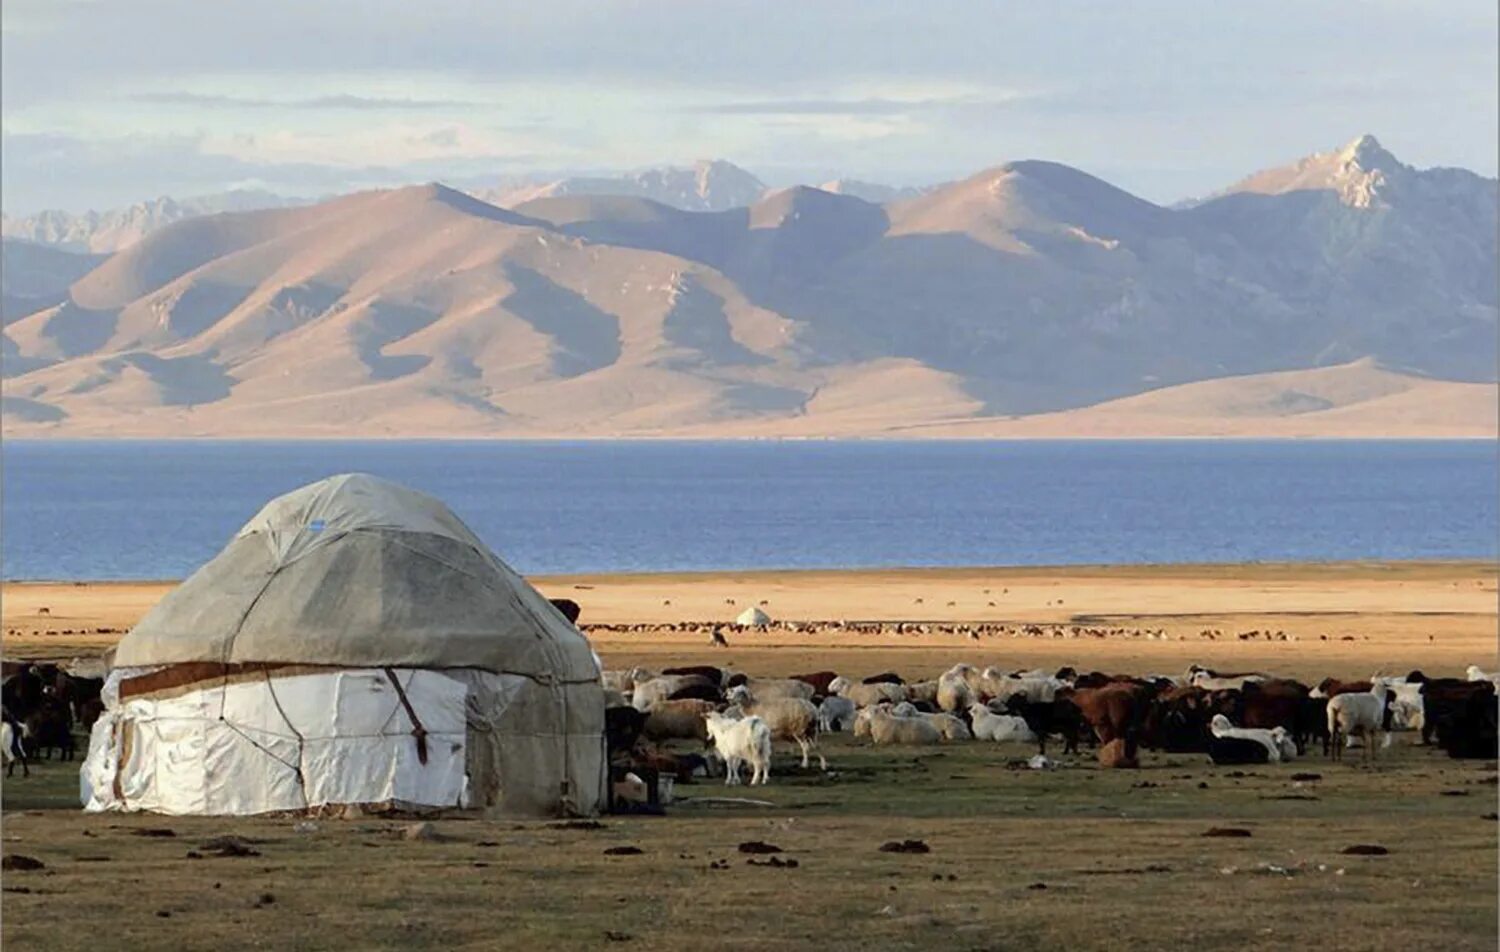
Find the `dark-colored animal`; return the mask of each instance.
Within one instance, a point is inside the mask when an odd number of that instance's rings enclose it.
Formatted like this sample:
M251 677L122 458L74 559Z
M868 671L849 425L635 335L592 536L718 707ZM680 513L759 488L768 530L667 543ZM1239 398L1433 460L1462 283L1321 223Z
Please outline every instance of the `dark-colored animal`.
M906 683L899 675L891 672L887 672L864 678L862 683L867 684L888 683L902 685Z
M1064 688L1058 690L1057 699L1072 704L1102 745L1118 739L1125 740L1124 757L1134 758L1154 690L1142 684L1116 682L1097 688L1076 689Z
M1215 737L1210 734L1207 740L1208 752L1213 763L1217 765L1252 764L1267 763L1269 758L1269 749L1263 744L1257 741L1244 738L1230 737Z
M1469 681L1450 678L1426 679L1422 686L1423 718L1422 743L1431 743L1445 731L1450 738L1461 738L1466 731L1457 725L1460 720L1468 721L1478 706L1470 707L1474 698L1488 699L1490 704L1494 705L1495 691L1493 684L1487 681ZM1454 740L1462 747L1466 744L1460 740Z
M25 745L33 760L40 753L50 760L53 752L57 752L60 760L69 761L75 757L76 746L72 731L72 717L70 708L60 700L48 697L23 720L26 736Z
M1316 689L1326 697L1331 697L1346 693L1364 693L1371 691L1372 685L1371 680L1349 681L1343 681L1333 678L1326 678L1317 685Z
M87 702L100 697L104 681L100 678L77 677L59 670L54 676L49 688L51 695L69 706L74 718L81 720L83 705Z
M23 719L35 710L41 703L46 685L36 666L32 664L24 664L18 671L5 680L0 689L0 703L17 718Z
M1192 686L1182 686L1161 692L1151 703L1144 723L1142 740L1148 747L1174 753L1203 752L1207 750L1209 734L1208 725L1213 713L1209 693Z
M581 606L575 600L564 598L553 598L548 601L571 623L576 624L581 614Z
M1260 682L1246 681L1240 690L1230 689L1212 692L1210 702L1211 714L1224 714L1236 727L1271 729L1284 727L1292 737L1300 754L1305 754L1307 741L1315 731L1315 726L1307 720L1308 714L1303 702L1308 698L1308 688L1296 681L1281 679L1271 679Z
M661 671L662 675L696 675L704 678L716 686L722 684L725 678L723 669L708 665L692 665L666 668Z
M1076 753L1083 723L1079 709L1068 700L1056 700L1036 703L1020 693L1007 699L1001 712L1021 717L1038 740L1039 752L1045 754L1047 738L1051 735L1060 736L1064 743L1064 753Z
M685 686L670 694L666 700L682 700L693 699L706 701L718 704L724 701L724 692L714 684L702 683L694 683Z
M104 710L104 705L101 697L94 697L82 702L79 709L78 718L79 725L85 733L89 732Z
M791 676L793 680L803 681L813 687L815 696L824 697L832 693L830 689L830 683L838 677L837 673L832 671L820 671L807 674L796 674Z
M614 706L606 709L605 733L609 758L612 762L619 756L625 756L635 747L649 714L638 710L631 706Z
M1496 759L1500 735L1496 725L1500 715L1495 692L1490 682L1473 682L1490 688L1471 691L1465 701L1447 703L1435 727L1438 743L1453 759Z

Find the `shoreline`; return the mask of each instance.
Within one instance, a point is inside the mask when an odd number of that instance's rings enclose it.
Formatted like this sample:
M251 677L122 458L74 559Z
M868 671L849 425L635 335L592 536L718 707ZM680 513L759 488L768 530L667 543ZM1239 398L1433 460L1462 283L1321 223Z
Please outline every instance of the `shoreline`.
M793 576L834 580L844 577L887 575L934 578L1015 575L1078 577L1170 574L1181 577L1219 577L1231 572L1241 577L1252 575L1342 573L1358 570L1454 569L1464 571L1500 570L1500 563L1480 555L1454 558L1289 560L1234 562L1083 563L1031 565L892 566L725 568L646 571L626 570L518 573L534 584L562 584L590 580L633 581L707 581L727 577L744 578ZM91 578L0 578L0 586L162 586L179 584L185 577Z

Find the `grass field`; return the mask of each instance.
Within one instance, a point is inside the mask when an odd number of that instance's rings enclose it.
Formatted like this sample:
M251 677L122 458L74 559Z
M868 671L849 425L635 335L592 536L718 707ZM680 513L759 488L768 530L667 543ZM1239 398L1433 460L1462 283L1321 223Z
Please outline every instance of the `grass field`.
M930 748L871 748L844 738L825 744L833 773L800 772L782 751L770 787L726 791L771 802L771 807L680 803L665 818L603 818L601 829L560 829L548 823L439 819L437 842L402 840L403 820L320 821L315 832L298 832L295 819L212 819L86 815L77 810L77 766L46 763L4 784L3 853L38 858L45 869L4 872L0 937L7 949L452 948L848 949L1266 948L1313 944L1325 950L1425 947L1492 950L1497 946L1497 795L1495 765L1459 762L1400 738L1373 768L1311 756L1291 764L1215 769L1203 755L1149 755L1139 771L1101 771L1087 755L1048 772L1018 767L1035 749L973 742ZM860 675L888 669L923 678L959 660L1022 666L1070 663L1120 671L1179 671L1189 662L1263 668L1306 679L1423 667L1435 676L1496 662L1495 568L1473 564L755 574L538 580L545 592L582 600L587 621L649 624L718 617L764 598L778 618L996 618L1057 623L1082 615L1172 632L1173 640L970 639L949 636L739 635L726 652L674 630L608 634L594 639L607 665L712 662L766 675L829 668ZM167 586L5 586L6 655L82 654L113 642L112 635L60 634L61 628L129 627ZM206 839L225 833L252 839L259 856L187 858ZM1287 630L1296 643L1194 640L1202 628ZM738 843L772 842L796 868L750 865ZM931 846L927 854L881 853L881 843L912 838ZM691 799L725 795L714 783L678 788ZM1354 844L1383 845L1387 856L1343 855ZM1250 837L1204 837L1214 826L1248 829ZM605 855L614 846L637 846L639 855ZM1004 603L988 615L984 589Z

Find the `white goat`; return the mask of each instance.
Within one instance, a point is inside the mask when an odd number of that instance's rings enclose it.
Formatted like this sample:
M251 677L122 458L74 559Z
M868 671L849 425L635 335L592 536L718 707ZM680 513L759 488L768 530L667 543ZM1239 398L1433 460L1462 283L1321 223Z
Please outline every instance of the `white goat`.
M1343 749L1349 736L1358 734L1363 738L1367 760L1374 760L1377 736L1385 731L1385 714L1389 689L1387 685L1377 681L1368 692L1355 692L1340 694L1329 699L1327 706L1327 726L1332 757L1336 760L1342 760Z
M766 784L769 778L771 758L771 731L760 717L751 716L738 720L716 712L705 715L706 730L726 764L726 786L740 783L739 769L742 762L748 762L752 768L751 785Z
M1268 750L1268 762L1275 763L1282 761L1282 748L1270 729L1235 727L1225 715L1217 714L1210 720L1210 730L1216 738L1236 738L1258 742Z

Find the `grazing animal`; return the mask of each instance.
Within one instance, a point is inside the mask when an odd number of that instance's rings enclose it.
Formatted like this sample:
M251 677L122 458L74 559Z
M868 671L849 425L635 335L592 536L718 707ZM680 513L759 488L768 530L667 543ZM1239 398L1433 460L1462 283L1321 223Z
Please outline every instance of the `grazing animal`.
M819 717L817 708L808 700L802 698L784 697L759 698L743 688L736 688L731 693L734 704L724 712L729 715L757 716L765 723L774 739L792 741L798 745L802 753L801 766L804 770L810 766L810 753L816 751L822 771L828 770L826 758L818 748Z
M4 765L7 778L12 776L15 764L19 762L23 769L23 777L29 777L29 768L25 750L22 742L22 726L12 719L7 712L0 724L0 761Z
M973 735L976 739L997 742L1034 742L1038 740L1038 736L1029 726L1025 718L1015 715L994 713L986 705L975 703L968 708Z
M1092 729L1101 745L1122 738L1126 740L1128 753L1133 756L1149 706L1153 690L1142 685L1121 682L1091 689L1062 689L1057 692L1058 699L1066 700L1078 709L1082 718Z
M818 707L820 732L834 733L852 729L857 712L857 706L849 699L836 696L824 697Z
M850 699L859 707L869 707L882 702L900 702L906 699L905 686L899 683L882 681L856 684L846 677L840 677L829 683L830 690L836 695Z
M728 648L728 643L720 627L715 626L710 633L710 642L711 646Z
M726 786L740 783L739 769L742 763L749 763L752 769L750 785L765 784L769 782L772 744L771 731L763 720L755 715L738 720L720 713L710 713L704 716L706 732L726 763Z
M691 665L666 668L662 670L661 675L674 675L678 676L695 675L705 678L715 685L722 685L726 678L727 672L721 668L709 665Z
M1143 741L1150 747L1173 753L1203 752L1207 750L1208 722L1210 715L1210 695L1199 687L1183 686L1162 691L1152 702L1143 726Z
M1271 763L1280 762L1282 758L1280 745L1270 730L1234 727L1227 717L1222 714L1215 714L1210 722L1210 731L1215 738L1235 737L1254 741L1263 745L1267 751L1267 761Z
M564 598L553 598L548 601L572 624L576 624L581 614L581 607L575 600Z
M1474 690L1464 700L1446 705L1442 718L1435 726L1438 744L1451 758L1468 759L1496 759L1500 734L1497 730L1497 722L1500 718L1500 709L1497 705L1495 689L1487 682L1476 682L1486 690Z
M718 690L718 684L698 675L661 675L648 681L636 683L631 698L633 706L642 711L649 711L656 703L670 699L674 694L690 686L706 687Z
M937 680L936 703L940 710L951 713L967 710L976 702L976 696L970 685L968 676L974 669L966 664L960 664L942 674Z
M1001 712L1021 717L1037 740L1040 753L1045 754L1047 737L1055 734L1063 739L1065 753L1076 753L1082 722L1080 712L1070 701L1056 699L1043 703L1033 703L1023 695L1015 695L1006 701Z
M605 732L608 755L612 761L617 755L623 756L634 748L643 730L649 715L630 706L608 707L605 712Z
M735 675L726 684L726 688L742 687L756 699L765 700L775 697L795 698L810 701L814 695L813 685L794 679L762 678L745 678L736 684L735 679L743 676ZM733 700L733 692L726 692L729 699Z
M704 726L704 715L715 711L715 705L708 701L696 699L681 699L658 702L649 712L642 729L642 735L653 741L662 741L676 739L701 741L706 747L708 739Z
M899 675L892 672L885 672L864 678L862 683L867 684L889 683L890 684L902 685L906 683Z
M1365 759L1373 762L1376 756L1377 738L1389 728L1388 686L1378 682L1367 692L1346 692L1330 697L1327 706L1327 726L1333 760L1341 760L1348 737L1358 734L1364 739Z
M72 731L72 721L70 709L63 703L53 698L46 698L41 705L23 720L23 737L30 755L43 752L49 760L53 751L57 751L61 760L69 761L75 758L76 746Z
M819 671L807 674L792 675L793 680L801 681L812 686L814 696L826 696L834 693L829 686L838 678L837 673L832 671Z
M1500 672L1487 672L1483 670L1476 665L1470 665L1466 668L1466 674L1467 680L1472 682L1483 681L1488 681L1496 687L1500 687Z
M1256 764L1269 762L1269 752L1265 745L1255 740L1231 736L1217 737L1210 735L1208 741L1208 752L1213 764L1220 765Z
M870 737L874 744L881 746L893 744L912 745L927 745L939 743L942 735L938 728L924 718L906 717L898 717L882 710L870 709L868 719Z

